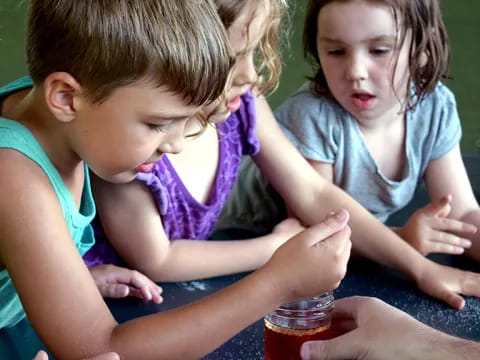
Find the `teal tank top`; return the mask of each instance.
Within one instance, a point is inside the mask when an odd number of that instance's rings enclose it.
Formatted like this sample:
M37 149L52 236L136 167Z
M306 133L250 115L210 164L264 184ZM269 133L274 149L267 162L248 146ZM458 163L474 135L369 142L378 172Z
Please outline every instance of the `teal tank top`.
M0 117L0 148L7 148L16 150L32 160L43 170L48 177L56 193L64 215L65 220L73 240L81 256L94 245L94 235L90 224L95 214L95 209L87 166L85 164L85 182L82 194L80 209L78 211L72 195L54 166L32 133L23 125L15 121ZM4 265L0 262L0 328L13 326L25 317L25 313L11 279ZM0 99L10 94L34 86L29 76L14 82L0 89Z

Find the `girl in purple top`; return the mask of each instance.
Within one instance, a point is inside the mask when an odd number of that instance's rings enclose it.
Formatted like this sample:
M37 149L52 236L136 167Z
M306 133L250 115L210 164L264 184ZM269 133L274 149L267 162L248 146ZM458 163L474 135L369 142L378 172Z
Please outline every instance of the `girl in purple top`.
M276 248L303 228L320 222L329 212L345 207L351 215L352 241L358 253L380 263L394 268L406 274L424 291L456 308L464 307L464 301L459 293L480 296L479 286L470 284L480 284L480 276L437 264L424 257L376 219L365 209L343 191L320 176L286 138L276 121L262 93L277 84L280 63L275 47L281 15L286 6L284 0L215 0L220 15L227 29L231 46L236 55L230 85L226 92L227 106L232 115L221 125L207 126L199 136L188 137L181 153L183 141L172 142L166 158L155 164L145 164L139 170L145 173L138 176L138 180L126 185L113 185L94 180L94 190L100 217L106 234L124 261L157 281L184 281L256 269L267 261ZM249 154L298 220L288 219L278 225L271 234L258 238L234 241L191 241L208 237L236 175L242 154ZM203 127L195 117L190 121L184 134L197 134ZM319 276L324 273L320 263Z

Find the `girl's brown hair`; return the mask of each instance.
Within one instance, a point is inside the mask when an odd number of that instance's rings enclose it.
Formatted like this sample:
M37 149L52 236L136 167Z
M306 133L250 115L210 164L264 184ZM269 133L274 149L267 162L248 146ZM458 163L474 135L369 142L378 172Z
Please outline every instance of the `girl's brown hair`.
M260 43L256 65L258 77L257 83L255 87L260 94L268 91L273 91L277 88L281 71L281 62L278 49L279 35L279 30L282 19L285 12L288 7L286 0L268 0L270 10L267 19L267 30ZM241 11L246 5L248 0L214 0L217 6L218 12L221 19L227 30L236 19ZM261 0L253 0L260 7Z
M450 53L448 38L439 5L438 0L362 0L368 2L385 5L391 8L395 21L397 29L401 30L400 46L404 43L407 31L410 30L412 39L409 51L409 84L413 83L415 92L407 99L406 108L412 109L427 95L432 92L439 81L447 76ZM319 95L331 95L319 60L317 45L317 21L319 12L326 4L336 1L346 2L351 0L308 0L303 34L304 56L311 61L316 74L311 78L314 92Z

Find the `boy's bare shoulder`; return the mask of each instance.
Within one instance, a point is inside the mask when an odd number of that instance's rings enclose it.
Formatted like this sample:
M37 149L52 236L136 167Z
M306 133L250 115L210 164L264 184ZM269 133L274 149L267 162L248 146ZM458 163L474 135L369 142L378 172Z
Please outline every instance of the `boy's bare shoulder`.
M20 205L22 197L26 197L33 196L31 200L42 197L42 194L46 189L48 194L55 194L48 177L38 164L17 150L8 148L0 148L0 172L3 176L0 176L0 203L5 203L10 198ZM10 209L13 211L16 209Z

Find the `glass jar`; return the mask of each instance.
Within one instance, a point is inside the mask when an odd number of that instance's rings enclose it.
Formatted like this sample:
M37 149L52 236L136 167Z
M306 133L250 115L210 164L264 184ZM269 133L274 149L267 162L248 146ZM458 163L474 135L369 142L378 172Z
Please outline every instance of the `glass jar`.
M303 342L311 340L323 340L330 339L336 336L330 327L334 298L332 292L328 292L319 296L309 299L280 306L277 309L265 316L264 320L265 338L265 360L300 360L300 348Z

